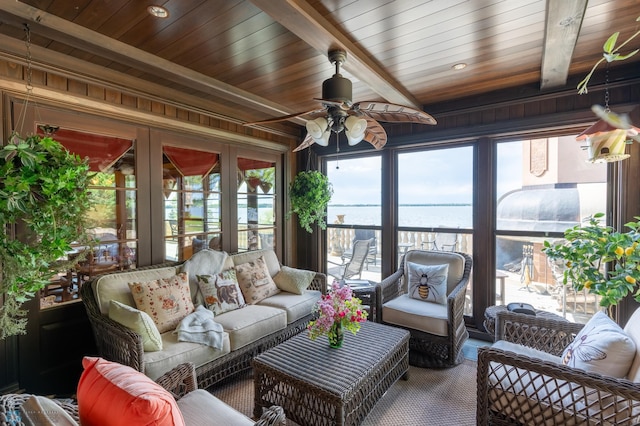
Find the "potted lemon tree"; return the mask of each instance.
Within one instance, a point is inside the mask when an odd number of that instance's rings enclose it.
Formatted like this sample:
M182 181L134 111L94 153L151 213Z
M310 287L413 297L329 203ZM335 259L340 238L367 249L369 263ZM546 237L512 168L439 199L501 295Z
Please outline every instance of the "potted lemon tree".
M608 308L617 304L630 293L640 303L640 217L635 217L636 221L625 224L626 232L621 232L603 224L601 220L605 214L597 213L590 217L586 223L577 225L565 231L565 239L555 243L545 241L543 251L550 259L564 262L563 285L570 285L577 291L586 290L601 297L600 304L603 308Z

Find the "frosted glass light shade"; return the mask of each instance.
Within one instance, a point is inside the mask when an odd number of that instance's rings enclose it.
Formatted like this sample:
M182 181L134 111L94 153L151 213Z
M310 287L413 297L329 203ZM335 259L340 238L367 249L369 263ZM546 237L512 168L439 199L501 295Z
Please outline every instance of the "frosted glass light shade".
M354 116L348 116L345 121L345 133L347 137L348 144L352 146L360 142L364 137L367 126L367 123L365 119L358 118Z
M328 123L326 119L321 117L311 120L307 121L306 126L308 133L312 138L314 142L322 146L328 146L331 131L328 127Z

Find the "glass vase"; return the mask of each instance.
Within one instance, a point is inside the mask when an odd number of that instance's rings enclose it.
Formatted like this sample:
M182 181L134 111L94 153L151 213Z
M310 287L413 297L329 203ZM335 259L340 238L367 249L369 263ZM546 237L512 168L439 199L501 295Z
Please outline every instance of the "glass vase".
M344 335L342 323L341 321L335 321L331 327L328 333L329 344L331 348L339 348L342 346L344 339Z

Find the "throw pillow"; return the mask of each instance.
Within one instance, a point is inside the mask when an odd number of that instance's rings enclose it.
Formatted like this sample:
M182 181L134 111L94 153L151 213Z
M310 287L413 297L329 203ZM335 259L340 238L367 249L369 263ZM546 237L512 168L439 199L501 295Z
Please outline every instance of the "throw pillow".
M174 330L181 320L194 310L194 306L191 298L187 272L182 272L177 275L169 278L160 279L147 282L140 282L128 283L135 302L138 309L147 313L153 320L157 327L159 332L163 333L167 331Z
M245 306L245 302L237 281L235 270L231 269L215 275L197 275L198 285L203 295L206 306L217 315L240 308Z
M158 329L152 319L147 313L117 301L111 299L109 307L109 318L121 324L139 334L142 338L144 351L148 352L159 351L163 349L162 340Z
M568 366L619 378L625 377L635 356L636 346L632 339L610 318L603 311L599 311L588 321L576 336L572 343L567 346L562 355L562 363Z
M20 407L20 419L25 426L76 426L79 424L62 407L50 399L42 396L33 395L26 400Z
M315 272L311 271L292 268L283 265L280 270L273 278L274 282L280 290L300 295L304 293L311 283L316 274Z
M271 277L263 255L258 258L249 262L235 266L237 278L246 303L255 304L266 298L281 292Z
M80 422L83 426L155 425L178 426L184 425L184 420L175 400L171 393L142 373L130 367L95 357L85 357L82 362L84 369L79 381L77 390L78 410Z
M448 270L448 264L436 265L424 265L411 262L407 262L409 275L408 280L408 289L410 297L418 300L442 304L446 303L447 280Z

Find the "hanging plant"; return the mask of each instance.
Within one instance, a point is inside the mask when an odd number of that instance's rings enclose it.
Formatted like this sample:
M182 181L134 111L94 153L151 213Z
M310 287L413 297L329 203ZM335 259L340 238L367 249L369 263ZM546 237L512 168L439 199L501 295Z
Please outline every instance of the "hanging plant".
M50 137L30 136L23 140L15 133L0 151L0 222L3 232L0 232L0 289L5 301L0 308L0 340L12 335L25 334L26 312L22 307L23 303L31 299L49 283L49 279L56 273L69 268L71 262L60 262L71 249L71 242L85 242L85 214L91 206L87 189L89 181L89 165L77 156L69 153L63 146ZM15 238L9 231L11 226L15 226L16 232Z
M287 219L294 213L297 215L300 226L310 233L314 232L310 226L315 223L322 229L326 229L326 208L333 194L333 188L327 176L317 171L303 171L298 174L290 185L289 191L289 195L291 203L291 209L287 215Z

